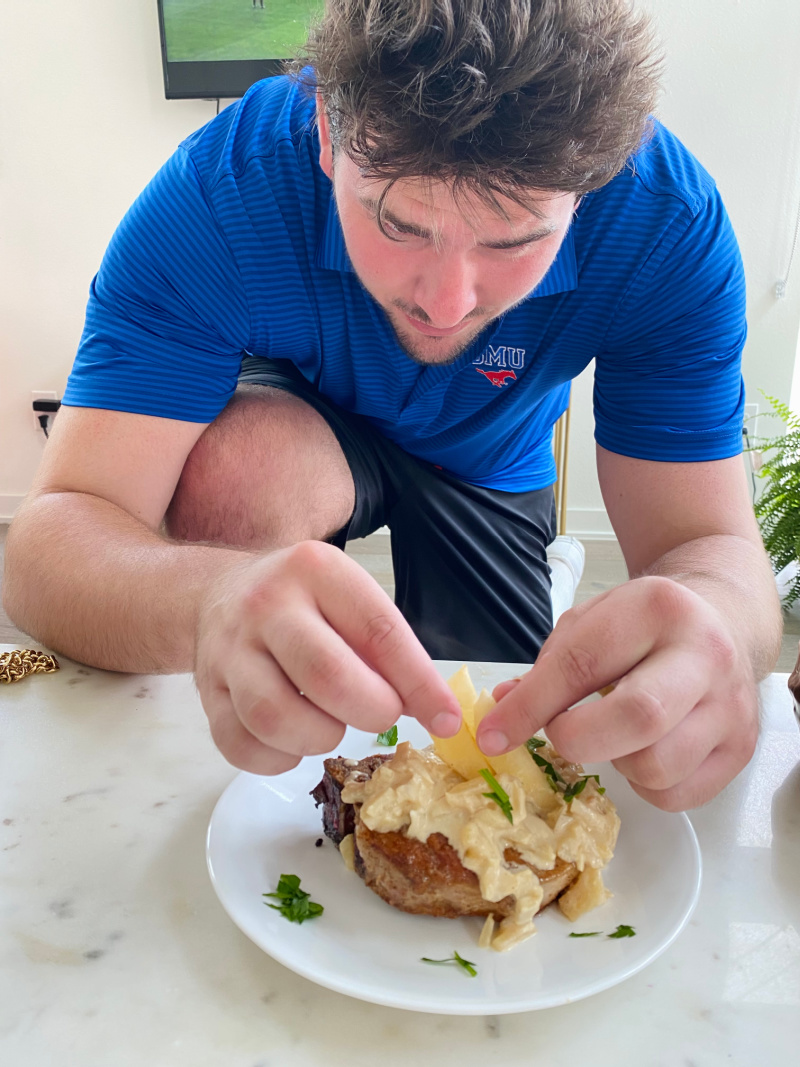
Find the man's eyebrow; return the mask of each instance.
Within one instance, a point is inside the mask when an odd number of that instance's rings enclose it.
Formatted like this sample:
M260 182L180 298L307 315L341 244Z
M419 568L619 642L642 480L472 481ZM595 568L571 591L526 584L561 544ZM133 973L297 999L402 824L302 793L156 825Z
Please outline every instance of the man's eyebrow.
M509 238L504 240L489 242L482 242L480 247L485 247L493 249L510 249L523 246L537 241L547 237L556 232L557 228L556 224L548 224L522 236Z
M539 227L535 230L523 235L489 242L479 242L479 246L496 250L511 249L524 246L547 237L556 232L557 228L555 224L551 223ZM384 207L380 212L381 219L386 220L403 233L426 239L433 239L434 235L431 231L399 219L391 210ZM369 197L358 196L362 206L377 216L379 212L379 202Z

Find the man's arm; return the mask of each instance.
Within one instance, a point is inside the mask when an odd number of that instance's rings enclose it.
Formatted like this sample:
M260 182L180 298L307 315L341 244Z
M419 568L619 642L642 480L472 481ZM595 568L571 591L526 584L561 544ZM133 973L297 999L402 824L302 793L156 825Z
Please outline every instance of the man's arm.
M782 617L773 572L756 523L741 456L713 462L677 463L649 462L615 454L597 446L597 464L604 501L632 578L647 575L662 575L687 586L717 608L726 618L740 650L749 657L756 680L762 680L773 668L781 649Z
M781 617L774 579L753 518L741 458L691 464L649 462L616 455L598 446L598 469L607 509L624 554L632 580L565 613L543 648L535 667L516 687L498 689L499 707L481 725L480 744L489 754L519 743L543 726L561 753L574 761L612 760L643 798L669 811L700 805L718 793L749 761L756 743L758 720L756 681L772 669L780 647ZM616 688L600 701L574 707L575 703L610 683Z
M55 424L33 487L11 526L7 540L4 585L5 608L19 627L72 658L106 669L139 672L188 671L192 667L198 606L203 590L214 577L242 561L238 551L171 545L158 531L188 453L203 432L204 425L107 410L63 407Z
M328 752L339 743L348 723L373 732L386 729L402 714L410 714L444 737L456 731L461 720L455 699L390 598L359 566L334 547L313 540L262 552L170 542L159 529L188 455L203 430L202 425L119 412L64 407L58 416L35 486L12 525L6 547L4 602L16 624L55 650L104 669L138 672L195 671L198 687L218 747L233 764L260 774L279 773L297 764L303 755Z

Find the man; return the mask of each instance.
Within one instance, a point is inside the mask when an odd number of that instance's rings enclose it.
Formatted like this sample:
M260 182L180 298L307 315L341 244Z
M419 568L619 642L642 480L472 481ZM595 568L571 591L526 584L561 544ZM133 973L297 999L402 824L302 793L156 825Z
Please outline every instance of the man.
M6 608L18 625L73 657L113 670L194 671L214 739L230 762L258 773L276 774L337 745L347 723L377 732L404 712L445 737L457 729L460 714L428 656L532 662L544 643L532 672L498 689L499 706L481 725L478 741L489 755L517 745L543 725L562 754L573 760L611 760L644 798L667 810L692 807L716 795L751 758L757 734L756 681L775 663L781 626L774 583L752 518L740 458L743 281L736 244L713 182L673 136L649 120L657 77L647 28L623 0L430 0L425 4L332 0L308 50L315 74L263 83L184 143L124 218L94 282L80 352L35 487L8 535ZM553 531L551 432L567 401L570 380L594 358L597 458L604 498L632 580L566 613L551 636L545 549ZM386 523L392 528L398 607L337 547ZM573 707L583 697L614 682L616 689L599 702Z

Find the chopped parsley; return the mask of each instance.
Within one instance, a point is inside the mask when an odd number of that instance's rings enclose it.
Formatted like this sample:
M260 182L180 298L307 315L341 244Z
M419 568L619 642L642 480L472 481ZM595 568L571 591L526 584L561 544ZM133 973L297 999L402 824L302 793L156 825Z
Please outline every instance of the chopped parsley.
M619 925L614 932L606 935L607 938L613 939L617 939L636 936L634 928L628 925ZM579 938L600 936L601 931L593 931L584 933L572 932L568 934L569 938Z
M534 761L543 771L550 785L554 792L559 792L559 784L567 787L564 780L551 763L534 751L531 751L531 755Z
M636 936L634 928L628 925L619 925L613 933L607 935L608 938L617 939Z
M537 749L542 747L547 743L544 739L537 736L534 736L526 741L526 746L531 754Z
M388 747L396 745L398 738L398 728L396 724L386 731L378 734L376 740L377 744Z
M562 792L565 801L569 802L576 797L585 789L587 783L591 778L597 782L597 792L601 795L605 794L605 788L600 785L599 775L584 775L571 784L567 784L563 777L557 771L553 765L536 751L547 743L543 739L535 736L526 741L526 746L533 760L543 771L549 784L554 792Z
M511 824L513 825L513 815L511 802L509 796L488 769L483 769L479 772L488 785L491 787L492 791L481 794L496 803Z
M437 960L426 958L421 958L421 961L431 964L445 964L454 963L462 968L469 976L473 977L477 976L476 964L461 957L458 952L454 950L454 956L445 959Z
M324 910L323 906L310 900L310 894L300 889L300 877L290 874L282 874L275 892L261 894L266 897L279 899L280 904L271 904L265 899L264 903L269 907L280 912L287 920L301 924L306 920L321 915Z

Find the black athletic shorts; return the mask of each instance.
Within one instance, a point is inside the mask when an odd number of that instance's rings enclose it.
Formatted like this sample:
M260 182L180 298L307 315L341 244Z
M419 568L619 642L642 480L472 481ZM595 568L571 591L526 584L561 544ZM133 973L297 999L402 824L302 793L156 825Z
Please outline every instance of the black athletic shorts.
M283 389L310 404L326 419L347 457L355 486L355 508L349 522L331 541L343 550L347 541L364 537L383 526L389 526L395 578L395 602L433 659L532 663L552 627L549 569L545 552L555 535L555 507L552 487L517 494L472 485L428 462L412 456L379 433L365 418L349 413L318 392L289 361L245 357L239 384L257 384Z

